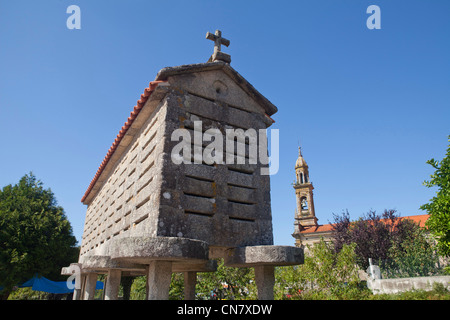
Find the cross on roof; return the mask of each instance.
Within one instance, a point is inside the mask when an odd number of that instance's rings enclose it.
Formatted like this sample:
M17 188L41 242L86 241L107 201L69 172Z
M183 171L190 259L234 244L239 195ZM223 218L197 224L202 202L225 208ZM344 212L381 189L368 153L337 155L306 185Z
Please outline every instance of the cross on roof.
M222 33L220 30L216 30L214 35L213 33L207 32L206 36L206 40L207 39L214 41L214 52L209 61L207 62L212 62L220 60L229 63L231 62L231 58L228 54L221 52L221 45L224 45L228 47L230 44L230 40L227 39L222 37Z
M221 44L222 44L228 47L230 43L230 41L229 40L222 37L222 33L220 30L216 30L214 35L213 33L207 32L206 36L206 40L207 39L214 41L214 53L222 51L221 50Z

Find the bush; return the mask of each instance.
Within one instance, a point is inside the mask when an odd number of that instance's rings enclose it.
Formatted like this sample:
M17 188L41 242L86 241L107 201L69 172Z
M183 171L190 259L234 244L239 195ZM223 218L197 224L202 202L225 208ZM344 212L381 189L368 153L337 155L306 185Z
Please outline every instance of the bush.
M224 265L223 259L217 259L218 267L216 272L210 272L198 273L196 289L197 298L207 300L211 299L228 300L256 299L257 293L254 281L254 272L253 268L238 268L228 267Z
M362 284L358 276L358 268L356 263L355 244L343 245L339 253L335 252L332 244L326 242L322 239L319 243L307 247L304 264L299 266L281 267L277 268L276 274L275 299L305 299L309 300L340 299L359 299L364 296L368 295L370 291Z
M358 265L363 270L367 270L370 258L384 271L383 276L391 278L396 277L427 276L443 274L443 270L439 265L439 257L435 249L434 241L426 231L411 220L398 218L395 210L385 210L383 214L379 215L375 211L371 211L362 218L352 222L347 211L340 216L334 215L335 221L333 225L334 236L334 247L337 252L341 251L344 244L354 244Z

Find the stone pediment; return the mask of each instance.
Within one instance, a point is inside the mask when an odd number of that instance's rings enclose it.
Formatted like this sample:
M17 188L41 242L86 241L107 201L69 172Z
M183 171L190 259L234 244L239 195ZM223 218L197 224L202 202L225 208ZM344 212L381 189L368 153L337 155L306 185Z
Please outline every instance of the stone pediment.
M271 102L260 93L243 77L228 64L220 61L215 62L194 64L163 68L156 76L156 81L168 81L171 86L179 88L193 94L215 101L220 101L235 107L245 108L245 111L263 114L270 116L279 111Z

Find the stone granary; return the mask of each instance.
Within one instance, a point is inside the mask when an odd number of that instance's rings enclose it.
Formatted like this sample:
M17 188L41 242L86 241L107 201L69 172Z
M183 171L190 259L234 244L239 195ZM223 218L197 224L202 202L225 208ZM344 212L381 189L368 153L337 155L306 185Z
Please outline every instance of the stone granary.
M76 288L75 299L92 299L98 274L107 274L104 299L117 299L121 275L147 275L147 299L167 299L172 272L185 272L185 299L195 299L196 272L213 272L217 269L216 258L224 258L225 265L236 267L254 267L259 299L273 299L274 266L299 264L303 262L303 249L294 247L273 245L272 221L270 197L270 176L261 174L264 164L259 161L251 163L250 138L245 140L245 164L212 162L196 157L195 150L203 152L209 142L196 139L195 134L205 134L209 128L223 134L228 129L267 129L274 121L270 118L278 109L230 66L230 56L220 51L220 44L229 45L229 41L221 37L220 30L214 34L208 33L207 38L215 41L215 50L208 62L161 69L146 89L112 145L82 199L87 208L82 244L78 263L62 269L62 274L79 273L81 286ZM194 155L184 152L173 154L180 142L172 136L178 128L195 137L183 147L193 147ZM228 149L222 156L216 149L216 155L229 159L230 153Z

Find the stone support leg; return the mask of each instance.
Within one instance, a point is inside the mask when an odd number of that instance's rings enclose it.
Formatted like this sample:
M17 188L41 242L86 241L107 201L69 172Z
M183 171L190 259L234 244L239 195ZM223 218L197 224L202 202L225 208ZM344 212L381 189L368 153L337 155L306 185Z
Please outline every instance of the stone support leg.
M97 280L97 274L95 273L88 273L86 277L85 287L84 296L84 300L93 300L94 298Z
M121 275L121 271L116 269L110 269L108 272L106 284L105 289L105 300L117 300L118 298L118 294L120 285Z
M78 285L75 279L75 287L72 300L82 300L83 298L83 288L86 277L87 276L83 274L83 275L80 274L79 284ZM77 289L77 285L79 286Z
M275 282L274 271L274 266L270 266L266 265L267 266L258 266L254 267L255 273L255 281L257 286L258 292L258 300L273 300L274 296L273 291Z
M156 261L151 261L148 267L147 278L147 296L148 300L168 300L169 296L169 292L171 280L172 268L172 262L168 261L164 261L154 260Z
M184 299L187 300L195 300L195 289L197 278L197 273L195 272L184 272Z

